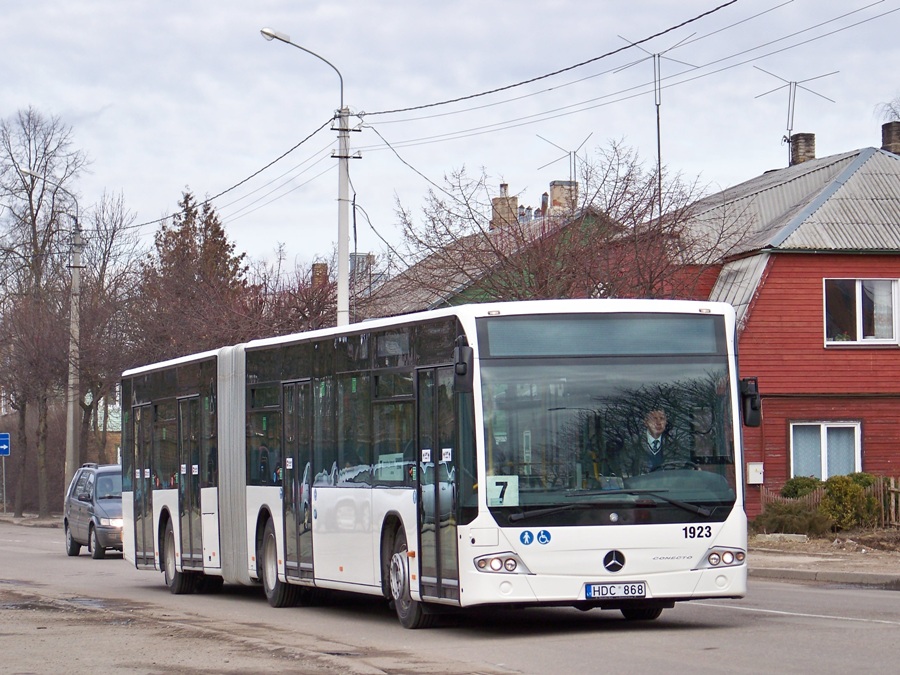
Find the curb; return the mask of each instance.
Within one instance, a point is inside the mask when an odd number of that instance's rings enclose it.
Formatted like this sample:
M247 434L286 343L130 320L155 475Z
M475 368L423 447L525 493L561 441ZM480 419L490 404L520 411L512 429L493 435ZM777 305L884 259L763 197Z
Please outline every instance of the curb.
M844 584L858 586L869 586L887 590L900 590L900 576L893 574L805 570L777 568L758 568L756 569L748 569L749 576L759 578Z
M15 525L30 527L59 528L62 526L62 515L42 519L35 516L31 516L27 515L22 517L15 517L11 514L4 514L0 513L0 522L6 522Z

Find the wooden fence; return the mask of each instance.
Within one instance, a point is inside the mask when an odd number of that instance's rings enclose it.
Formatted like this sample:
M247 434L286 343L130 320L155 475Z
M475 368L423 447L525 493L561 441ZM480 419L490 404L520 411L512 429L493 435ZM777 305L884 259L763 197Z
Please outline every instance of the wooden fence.
M880 506L878 515L880 527L889 527L900 526L900 478L895 477L875 476L875 482L865 489L865 494L874 498L876 503ZM768 504L777 503L790 503L801 504L817 509L825 493L824 487L820 487L807 495L795 499L782 497L778 491L773 491L762 485L761 498L763 512Z

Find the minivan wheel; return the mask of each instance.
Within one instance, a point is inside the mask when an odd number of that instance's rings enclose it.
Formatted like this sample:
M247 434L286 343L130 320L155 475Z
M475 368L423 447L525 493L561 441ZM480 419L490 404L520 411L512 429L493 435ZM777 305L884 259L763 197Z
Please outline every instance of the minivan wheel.
M67 556L77 556L80 554L81 546L78 542L73 539L67 522L65 528L65 537L67 552Z
M89 534L89 546L91 553L93 559L101 559L105 557L105 548L100 545L95 527L91 526Z

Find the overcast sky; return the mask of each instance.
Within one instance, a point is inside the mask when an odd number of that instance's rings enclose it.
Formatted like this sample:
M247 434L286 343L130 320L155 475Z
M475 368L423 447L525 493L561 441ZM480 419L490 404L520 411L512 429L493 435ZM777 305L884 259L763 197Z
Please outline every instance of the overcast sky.
M474 174L484 168L494 183L506 182L521 204L536 206L551 180L569 180L569 151L584 157L613 140L624 141L653 166L657 150L653 54L660 54L662 163L716 190L786 165L791 82L797 82L792 131L816 133L817 157L881 144L879 105L900 96L900 0L740 0L636 47L622 48L727 4L727 0L478 0L172 0L4 0L0 32L0 116L7 119L30 106L71 126L76 147L88 154L92 165L75 187L85 211L105 192L121 193L139 225L172 213L185 188L202 199L230 190L213 202L238 250L267 259L282 242L291 261L330 255L337 239L337 161L331 157L337 139L328 122L340 102L339 77L327 64L281 41L266 42L258 31L269 26L332 63L343 76L345 101L361 130L349 139L362 158L351 161L350 173L357 204L369 215L357 218L357 250L383 251L381 238L399 244L395 200L416 211L432 182L463 166ZM476 95L591 61L587 65L487 96ZM324 124L322 131L264 170ZM149 243L158 224L140 228ZM461 97L457 104L423 107ZM404 113L376 114L403 108L420 108Z

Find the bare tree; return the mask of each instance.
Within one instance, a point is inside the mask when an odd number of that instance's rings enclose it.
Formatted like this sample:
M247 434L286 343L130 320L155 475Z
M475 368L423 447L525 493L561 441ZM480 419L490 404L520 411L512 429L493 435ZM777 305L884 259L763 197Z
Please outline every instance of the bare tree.
M463 169L445 178L445 185L428 193L420 219L398 204L407 253L414 263L375 292L366 309L369 316L394 314L468 301L593 297L694 297L712 269L720 263L739 230L733 222L707 223L698 231L692 206L701 194L697 182L686 182L679 176L665 176L661 182L655 167L648 171L634 152L615 142L582 165L578 185L568 184L561 204L544 204L534 217L522 217L516 199L503 194L494 198L486 173L471 179Z
M323 260L316 260L311 267L296 263L291 270L284 267L284 250L280 247L274 263L258 263L252 266L249 273L248 319L252 318L255 325L253 337L275 336L317 329L334 325L336 314L336 281L327 271L333 267Z
M899 96L888 102L879 104L877 110L881 117L887 122L900 120L900 96Z
M0 197L5 207L1 219L0 249L5 275L0 282L9 299L4 304L4 359L11 368L3 374L3 384L20 416L18 446L23 454L17 464L16 506L18 512L25 493L25 454L31 451L28 437L27 412L32 403L37 412L34 445L39 514L49 516L50 479L61 482L62 473L48 471L58 458L54 455L49 457L47 444L49 401L61 391L67 369L66 328L68 277L66 266L67 239L74 219L78 215L76 199L70 188L87 162L84 154L72 148L71 129L55 117L46 117L30 108L0 122Z
M107 454L107 437L109 417L109 404L114 395L121 372L134 361L132 333L127 311L136 295L139 278L139 263L145 254L140 245L135 230L131 229L135 216L125 208L124 197L104 194L88 220L84 238L85 244L82 259L80 329L80 382L82 390L79 394L82 417L80 444L86 456L95 457L102 463L113 462L116 458Z

